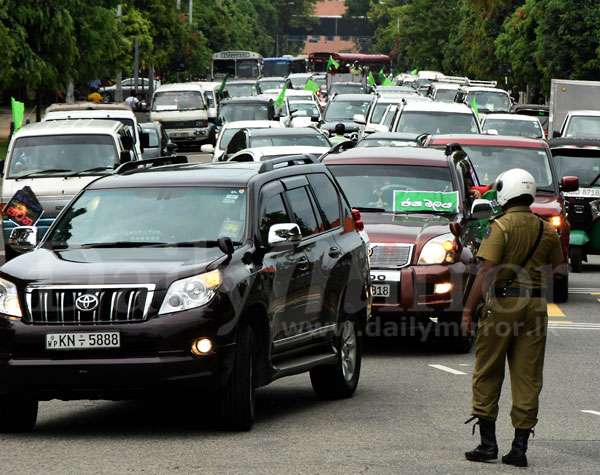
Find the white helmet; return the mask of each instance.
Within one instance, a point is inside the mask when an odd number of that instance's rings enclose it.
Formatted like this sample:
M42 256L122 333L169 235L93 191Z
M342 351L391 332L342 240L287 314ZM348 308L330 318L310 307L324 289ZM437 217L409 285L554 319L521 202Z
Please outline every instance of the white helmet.
M504 206L509 200L525 195L530 195L534 200L536 193L536 185L534 177L528 172L522 169L511 169L500 174L496 180L495 184L495 188L497 191L497 200L500 206Z

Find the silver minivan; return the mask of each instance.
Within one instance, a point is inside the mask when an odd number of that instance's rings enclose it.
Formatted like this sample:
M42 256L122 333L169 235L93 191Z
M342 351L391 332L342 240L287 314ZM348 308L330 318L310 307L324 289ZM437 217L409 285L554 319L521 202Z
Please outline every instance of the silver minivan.
M14 195L25 187L29 187L43 207L43 215L37 224L38 234L40 239L66 204L84 187L99 176L111 173L119 164L137 159L131 129L119 121L105 120L81 120L59 120L30 124L20 129L12 136L4 165L2 180L2 203L7 204ZM18 224L3 216L2 223L7 261L18 253L6 245L12 231Z

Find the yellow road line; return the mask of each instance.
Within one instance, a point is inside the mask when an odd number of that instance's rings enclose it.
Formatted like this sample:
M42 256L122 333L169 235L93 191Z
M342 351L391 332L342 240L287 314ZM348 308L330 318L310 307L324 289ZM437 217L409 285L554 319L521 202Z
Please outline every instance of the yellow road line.
M592 296L600 296L600 293L591 293Z
M548 309L547 307L548 315L549 317L554 318L562 318L566 317L565 313L561 310L559 306L553 303L548 303Z

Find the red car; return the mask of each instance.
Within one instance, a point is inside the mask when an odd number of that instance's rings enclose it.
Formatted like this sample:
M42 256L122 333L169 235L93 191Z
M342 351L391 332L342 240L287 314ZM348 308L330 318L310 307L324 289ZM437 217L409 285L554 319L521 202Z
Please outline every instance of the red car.
M394 147L357 148L337 154L330 154L323 159L344 191L352 207L360 211L370 242L370 258L373 300L372 310L377 322L382 322L381 335L386 336L388 322L400 326L408 323L412 331L415 323L432 328L430 317L437 318L437 334L451 338L456 350L460 352L469 351L473 339L460 337L459 327L466 293L473 279L469 271L479 244L482 229L487 225L478 220L472 212L473 197L470 189L478 184L470 164L463 151L445 151L409 146ZM426 207L428 196L454 197L455 207ZM418 200L421 206L412 207Z
M500 173L513 168L523 168L534 176L538 187L536 199L532 207L535 213L555 226L561 238L565 260L568 258L570 225L567 219L562 192L577 191L579 180L575 177L558 177L557 168L548 145L544 140L519 137L484 135L434 135L427 138L424 145L431 147L444 147L450 144L458 143L467 154L481 182L485 184L492 184ZM568 275L557 274L554 279L553 296L555 302L565 302L568 298Z

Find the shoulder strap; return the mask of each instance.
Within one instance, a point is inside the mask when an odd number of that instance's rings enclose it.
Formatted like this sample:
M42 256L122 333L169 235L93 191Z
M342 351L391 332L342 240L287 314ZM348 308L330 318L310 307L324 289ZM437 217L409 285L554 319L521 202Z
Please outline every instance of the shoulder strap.
M535 253L539 246L543 234L544 226L544 222L540 219L538 217L539 225L539 229L538 234L533 246L530 250L528 254L525 258L520 265L521 268L524 268L528 263Z

